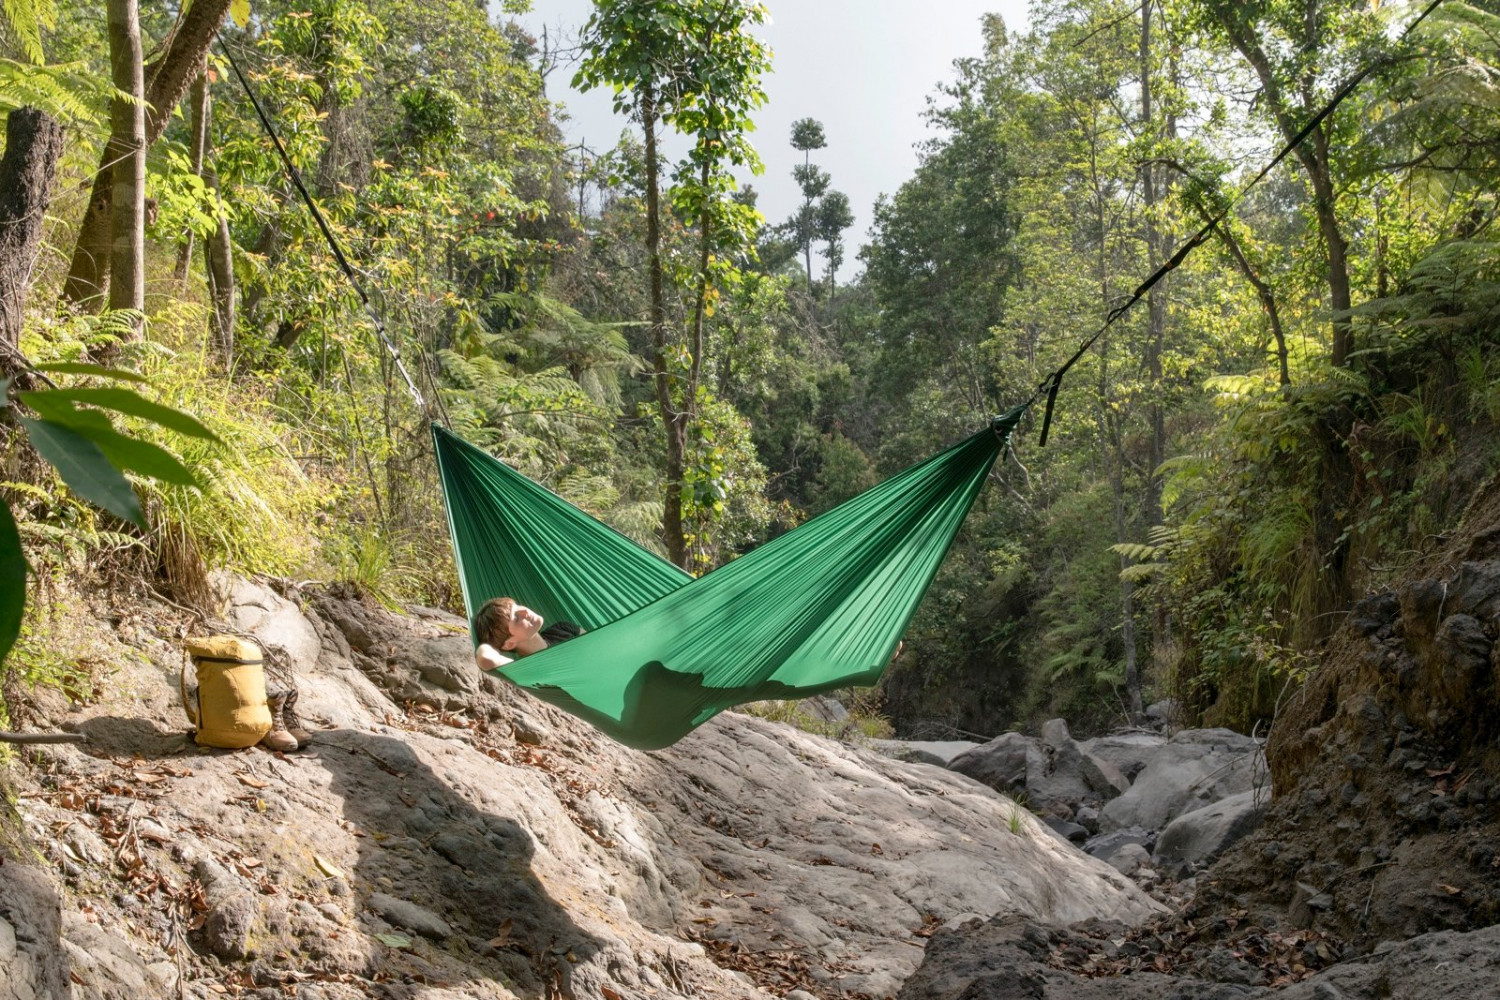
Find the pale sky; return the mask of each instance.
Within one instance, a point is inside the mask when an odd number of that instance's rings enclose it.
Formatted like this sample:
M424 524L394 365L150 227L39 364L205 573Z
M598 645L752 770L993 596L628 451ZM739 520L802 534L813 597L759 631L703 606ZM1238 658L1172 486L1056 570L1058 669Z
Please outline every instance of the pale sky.
M938 83L953 78L953 60L981 54L981 17L998 12L1011 32L1025 29L1027 0L766 0L772 21L762 31L773 52L773 71L764 82L769 101L755 116L757 129L752 138L767 169L760 177L748 178L760 194L759 207L770 223L784 221L802 201L790 170L803 157L789 145L791 122L809 116L823 123L829 146L813 153L813 162L832 174L832 187L848 194L857 222L846 234L846 260L839 279L852 279L859 266L854 254L866 240L876 195L893 193L913 172L917 163L916 144L933 134L921 116ZM560 65L548 79L549 97L565 104L573 120L564 125L570 142L584 141L595 150L609 149L629 122L613 115L607 89L578 95L569 85L577 63ZM557 47L571 47L593 7L590 0L533 0L533 11L516 19L540 38L544 24Z

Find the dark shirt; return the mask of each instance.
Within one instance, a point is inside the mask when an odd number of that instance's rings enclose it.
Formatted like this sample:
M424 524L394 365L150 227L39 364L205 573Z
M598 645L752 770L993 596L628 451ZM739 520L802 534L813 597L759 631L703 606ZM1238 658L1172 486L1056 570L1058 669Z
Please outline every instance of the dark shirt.
M583 634L584 630L571 622L560 621L551 624L543 628L539 633L541 637L550 647L569 640Z

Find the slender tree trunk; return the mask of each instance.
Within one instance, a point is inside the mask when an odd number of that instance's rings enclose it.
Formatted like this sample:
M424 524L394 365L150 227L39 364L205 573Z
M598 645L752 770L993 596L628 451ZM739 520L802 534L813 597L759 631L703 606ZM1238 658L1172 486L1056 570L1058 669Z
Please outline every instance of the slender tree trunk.
M107 8L112 77L115 89L136 99L131 102L117 97L110 104L111 133L106 148L112 165L110 277L108 299L110 309L144 309L144 252L146 151L145 92L139 21L138 0L109 0Z
M204 174L210 107L210 95L205 62L193 84L190 97L191 117L190 147L189 152L193 172L201 178ZM179 248L175 276L179 283L186 283L194 249L195 237L193 229L189 227Z
M663 533L670 561L686 570L690 568L682 518L682 493L686 446L686 415L672 401L672 377L666 355L666 317L664 280L660 251L660 204L656 98L655 87L646 86L641 89L640 105L645 143L648 277L650 294L650 322L656 395L666 437L666 481L664 491Z
M147 147L162 134L172 110L181 100L199 67L232 0L195 0L186 9L158 59L144 69L146 101L145 143ZM95 174L84 217L79 230L63 294L66 301L93 313L104 307L110 276L114 157L107 145Z
M1269 284L1261 278L1226 220L1215 229L1244 277L1252 286L1267 316L1276 345L1279 368L1280 386L1290 385L1288 352L1284 331L1279 313L1279 308ZM1199 209L1207 214L1208 209Z
M1331 362L1337 366L1346 365L1352 344L1352 325L1348 313L1352 303L1347 244L1338 221L1328 138L1330 122L1326 121L1311 132L1311 145L1304 141L1294 151L1313 188L1315 213L1325 245L1332 324ZM1264 98L1285 140L1290 141L1300 131L1301 123L1317 113L1310 92L1303 95L1302 106L1294 116L1277 78L1271 59L1243 18L1245 11L1241 5L1229 4L1215 7L1213 12L1234 46L1248 61L1260 80ZM1310 18L1308 49L1316 48L1319 40L1314 37Z
M804 235L804 245L803 245L805 261L807 294L811 302L813 295L813 282L811 266L811 219L812 203L810 199L804 205L804 218L807 231Z
M685 407L691 415L696 412L696 395L704 352L704 326L707 296L710 282L709 271L711 240L711 213L706 201L700 216L700 257L694 314L691 370ZM704 163L701 168L700 182L705 193L708 188L710 173L708 164Z
M1348 313L1352 305L1348 258L1348 245L1339 225L1336 210L1336 194L1332 178L1326 123L1314 130L1312 137L1315 163L1310 171L1314 194L1314 207L1325 244L1329 269L1328 281L1332 314L1333 339L1330 360L1334 366L1346 366L1352 343L1352 322Z
M1166 453L1162 358L1166 323L1166 295L1160 282L1147 292L1147 336L1145 346L1145 364L1150 396L1148 407L1149 436L1144 504L1146 521L1151 527L1163 524L1162 481L1158 472ZM1146 272L1154 273L1163 256L1162 238L1157 223L1159 171L1155 156L1148 156L1141 168ZM1135 652L1133 601L1133 583L1122 579L1123 639L1125 646L1125 684L1128 710L1133 724L1143 716L1142 682ZM1139 51L1142 130L1156 135L1152 82L1152 3L1142 3ZM1116 535L1123 541L1126 528L1122 484L1116 492ZM1117 468L1123 465L1124 457L1122 452L1116 458Z
M33 268L40 245L45 213L49 203L57 164L64 147L64 129L51 115L33 108L20 108L7 115L5 152L0 158L0 345L14 348L18 344ZM10 370L0 357L0 371Z
M214 197L216 209L217 225L214 232L205 242L206 273L213 308L210 325L212 346L227 370L232 365L236 309L235 304L235 284L232 266L232 244L226 215L222 208L219 180L213 168L205 168L205 181Z

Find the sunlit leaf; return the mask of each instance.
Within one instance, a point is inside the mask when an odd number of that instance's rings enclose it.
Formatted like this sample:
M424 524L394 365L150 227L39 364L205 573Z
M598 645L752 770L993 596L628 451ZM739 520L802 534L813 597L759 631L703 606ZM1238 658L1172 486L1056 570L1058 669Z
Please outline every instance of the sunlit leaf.
M21 547L17 526L7 504L0 502L0 663L2 663L19 635L26 598L27 566Z
M41 372L84 375L143 383L149 383L148 379L138 373L84 362L56 362L33 365L34 370Z
M176 485L199 486L195 476L171 453L155 444L130 437L116 431L105 414L98 410L77 408L65 399L57 399L56 394L36 393L28 402L47 420L70 429L94 442L113 466L122 471L130 471Z
M218 442L217 437L197 419L177 409L147 400L132 390L121 388L70 388L44 391L57 398L102 407L145 419L182 434ZM41 393L22 393L17 398L31 406L31 398Z
M20 417L20 421L27 431L32 444L41 456L55 466L69 487L81 497L136 525L144 530L147 524L136 494L128 481L109 461L97 445L70 428L47 421Z

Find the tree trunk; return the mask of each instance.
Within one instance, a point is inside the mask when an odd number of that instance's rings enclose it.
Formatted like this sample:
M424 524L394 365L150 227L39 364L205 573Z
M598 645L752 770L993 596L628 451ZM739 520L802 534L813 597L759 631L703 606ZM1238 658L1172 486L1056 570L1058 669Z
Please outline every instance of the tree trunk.
M202 178L204 174L210 109L210 95L205 62L193 84L191 96L191 125L189 153L194 174ZM186 283L194 247L195 237L193 229L189 227L180 246L175 276L179 282Z
M1336 199L1329 154L1326 122L1313 131L1314 161L1309 167L1314 193L1314 206L1325 245L1329 270L1328 279L1333 336L1330 360L1334 366L1346 366L1352 343L1352 322L1348 314L1352 304L1348 259L1348 245L1339 225L1336 212Z
M232 245L226 215L222 209L218 176L214 169L205 167L205 180L213 194L216 206L217 226L215 231L205 242L206 273L213 309L210 320L211 345L227 370L232 366L235 319L235 285L232 267Z
M1258 274L1232 230L1228 219L1214 229L1229 251L1238 268L1253 288L1267 316L1275 342L1279 366L1280 386L1290 385L1288 350L1276 300L1270 286ZM1210 211L1206 208L1199 209L1207 215Z
M691 368L685 407L691 415L696 411L696 395L704 352L704 326L707 296L710 282L709 269L711 245L711 210L706 200L700 216L700 255L694 314ZM703 190L707 193L710 176L709 164L703 163L700 180Z
M660 200L656 126L657 120L655 87L646 86L641 89L640 105L645 143L647 234L647 248L650 296L650 323L656 396L666 438L666 481L664 491L663 534L670 561L686 570L690 568L682 518L682 492L686 447L686 413L676 407L672 399L672 379L666 355L666 319L664 279L660 254Z
M18 344L33 266L39 249L45 213L49 203L56 167L64 146L64 129L52 116L33 108L20 108L7 115L5 152L0 158L0 344L13 348Z
M1338 221L1328 138L1330 122L1325 121L1311 132L1311 146L1305 141L1293 150L1314 190L1314 207L1325 248L1332 318L1332 341L1330 360L1336 366L1345 366L1352 344L1352 326L1348 314L1352 301L1348 262L1348 246ZM1242 18L1245 12L1240 5L1215 6L1214 15L1225 30L1232 44L1250 64L1262 84L1262 94L1285 140L1290 142L1300 130L1299 122L1309 120L1317 111L1310 94L1305 94L1298 116L1294 116L1279 83L1270 57ZM1314 47L1316 39L1306 41L1309 48Z
M108 302L111 309L144 309L144 245L146 160L145 88L139 22L138 0L108 0L107 8L112 81L116 90L136 99L130 102L118 97L111 101L110 114L111 133L105 150L112 167L110 226L111 240Z
M162 55L143 71L146 81L146 99L149 104L145 126L145 142L148 147L162 134L172 110L181 100L225 16L232 0L193 0L162 50ZM111 238L114 159L106 146L94 179L63 291L64 300L92 313L103 308L110 279Z
M1162 480L1158 471L1165 458L1165 426L1162 359L1166 321L1166 295L1159 282L1147 292L1147 336L1145 346L1145 364L1150 396L1148 408L1149 435L1144 504L1145 520L1150 527L1164 523ZM1133 583L1122 579L1123 639L1125 646L1125 682L1128 710L1132 725L1143 717L1142 680L1137 662L1134 628ZM1159 169L1154 156L1148 156L1141 167L1144 231L1147 258L1146 271L1154 274L1163 256L1163 242L1157 223ZM1152 3L1142 4L1139 51L1142 130L1154 136L1156 132L1152 85ZM1123 484L1117 492L1117 535L1124 540ZM1118 455L1117 465L1123 464L1123 455Z

